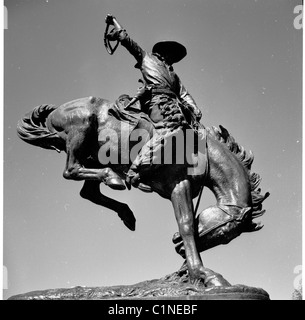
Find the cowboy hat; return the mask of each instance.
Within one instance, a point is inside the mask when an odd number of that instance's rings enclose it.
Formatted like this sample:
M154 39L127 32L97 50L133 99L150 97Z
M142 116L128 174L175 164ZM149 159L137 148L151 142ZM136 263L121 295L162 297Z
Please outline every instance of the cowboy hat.
M187 55L187 51L185 47L181 44L175 41L162 41L157 43L153 46L152 53L157 53L164 57L166 55L170 57L172 63L176 63L180 61Z

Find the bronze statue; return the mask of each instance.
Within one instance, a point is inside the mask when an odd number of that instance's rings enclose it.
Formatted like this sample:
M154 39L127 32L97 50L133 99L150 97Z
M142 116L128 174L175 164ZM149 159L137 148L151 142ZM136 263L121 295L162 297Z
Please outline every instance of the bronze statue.
M230 285L223 277L204 266L199 253L220 244L227 244L242 233L260 230L262 226L252 220L263 214L262 203L270 194L262 194L258 187L261 180L259 175L251 172L251 166L254 158L251 152L246 152L234 139L224 127L205 128L198 121L202 114L172 69L171 64L178 61L187 52L179 45L178 56L166 57L166 53L161 55L164 45L151 54L145 52L129 38L127 34L112 16L108 16L105 42L109 52L113 53L115 49L109 43L113 40L119 40L136 58L144 78L144 93L133 99L127 96L121 96L114 104L105 99L92 97L78 99L56 107L52 105L40 105L18 122L17 129L20 138L30 144L47 149L66 152L67 156L66 166L63 174L64 178L74 180L85 180L80 194L84 198L115 211L129 229L135 230L135 218L128 205L109 198L100 193L99 186L102 182L114 189L121 190L125 189L124 180L129 180L135 163L141 166L140 174L132 184L142 190L155 192L172 202L179 232L174 235L173 240L177 252L186 260L179 272L187 274L192 283L203 283L206 287ZM192 200L201 194L203 186L208 187L216 197L216 204L207 208L197 215ZM165 161L168 156L166 149L173 137L177 140L176 148L183 146L182 161L177 161L177 154L171 163ZM139 144L139 138L144 131L146 135L144 142L153 141L135 156L130 155ZM154 70L156 78L146 71L146 67L151 64L161 64L161 70ZM168 72L157 85L155 81L159 73ZM172 81L167 87L163 87L163 81L168 75ZM115 27L107 36L109 24ZM105 157L110 154L112 161L105 162ZM142 159L150 159L147 163Z

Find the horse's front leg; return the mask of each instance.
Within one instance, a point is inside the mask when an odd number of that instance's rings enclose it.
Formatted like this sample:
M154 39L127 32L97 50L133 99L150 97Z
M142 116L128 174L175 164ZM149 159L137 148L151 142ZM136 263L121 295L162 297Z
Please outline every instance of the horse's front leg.
M125 190L126 187L121 178L110 168L94 169L90 168L86 168L82 166L77 162L70 166L65 168L63 175L65 179L78 181L85 180L91 180L101 182L115 190Z
M191 193L191 186L189 180L185 180L178 183L174 188L171 195L171 199L174 209L175 215L178 225L180 234L183 240L184 245L185 249L185 256L189 272L190 280L192 283L196 282L201 279L204 280L205 278L205 269L202 262L201 258L196 247L195 239L194 234L195 231L194 226L194 214Z
M100 192L100 182L98 181L86 180L80 193L81 197L85 199L89 200L96 204L107 208L117 212L119 217L121 218L123 222L130 230L134 231L135 229L136 220L132 212L127 204L119 202L104 195Z
M95 147L91 140L93 139L87 131L88 130L85 125L83 129L82 127L76 129L74 128L71 129L67 138L66 144L67 154L66 165L62 176L66 179L81 181L79 180L93 180L101 182L116 190L122 190L126 189L126 187L122 180L112 169L108 168L100 169L86 168L81 165L86 162L86 157L93 151Z

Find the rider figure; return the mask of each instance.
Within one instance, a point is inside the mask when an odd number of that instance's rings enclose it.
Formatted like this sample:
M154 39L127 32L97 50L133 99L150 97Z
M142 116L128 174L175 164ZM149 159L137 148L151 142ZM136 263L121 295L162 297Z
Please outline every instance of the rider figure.
M186 56L187 52L185 47L179 43L174 41L164 41L156 43L153 48L151 53L145 51L134 41L129 36L126 31L118 22L115 17L108 15L106 19L107 23L114 26L112 32L106 38L111 41L118 40L135 58L137 63L134 67L140 69L143 77L142 81L144 85L135 99L141 99L141 107L142 111L148 114L150 118L154 123L156 129L173 127L173 124L180 125L184 122L185 116L190 119L186 121L195 129L200 121L202 114L191 95L188 92L173 69L172 65L180 61ZM139 172L143 163L143 155L149 148L144 145L139 154L133 162L127 174L126 182L138 187L144 191L149 191L150 188L141 183L139 186L141 172Z

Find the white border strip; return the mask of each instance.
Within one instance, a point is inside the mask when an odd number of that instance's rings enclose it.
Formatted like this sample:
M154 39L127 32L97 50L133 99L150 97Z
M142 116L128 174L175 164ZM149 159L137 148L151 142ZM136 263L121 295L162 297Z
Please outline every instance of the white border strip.
M4 4L1 0L1 9L0 18L2 29L0 33L1 53L1 62L0 64L1 68L0 93L1 100L0 107L0 207L0 264L0 268L1 272L0 279L0 300L3 300L3 269L4 271L3 264L3 162L3 123L3 116L4 94L3 90L4 88L3 84L4 78L3 80L4 74L4 67L3 63L4 57L3 58L4 52L3 48L4 42L4 14L5 10L4 9Z

